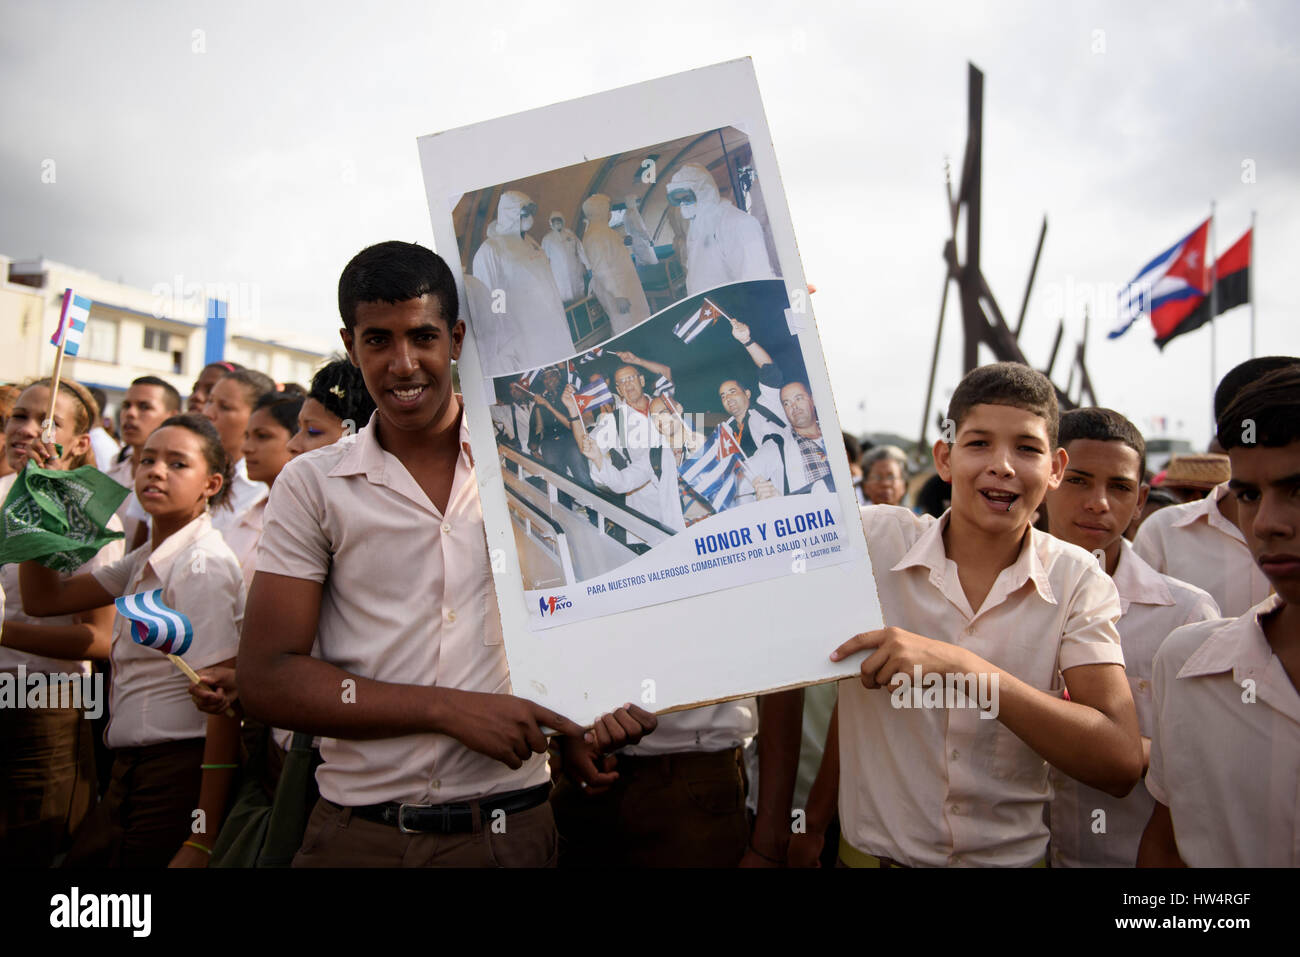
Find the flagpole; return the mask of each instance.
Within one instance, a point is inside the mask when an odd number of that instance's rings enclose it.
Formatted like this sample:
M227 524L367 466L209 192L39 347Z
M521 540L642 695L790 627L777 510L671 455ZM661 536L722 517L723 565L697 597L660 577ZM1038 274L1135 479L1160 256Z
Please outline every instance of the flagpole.
M1210 206L1210 218L1207 254L1214 257L1211 262L1209 282L1210 286L1210 368L1211 376L1210 391L1213 419L1213 396L1218 384L1216 363L1217 361L1215 327L1214 323L1217 310L1217 297L1216 293L1217 275L1217 258L1215 242L1215 226L1214 222L1215 208L1215 201L1212 199ZM1211 428L1217 427L1217 423L1213 423Z
M50 392L48 415L42 425L42 442L48 444L53 443L55 436L55 429L53 417L61 376L61 370L65 352L65 345L62 341L57 350Z
M67 324L67 315L72 296L71 288L65 289L59 324L59 340L52 378L47 416L42 425L42 443L51 444L55 438L54 416L68 331Z
M1254 253L1255 221L1256 215L1253 209L1251 213L1250 240L1248 252L1247 293L1250 310L1250 355L1253 359L1256 355L1256 329L1254 283L1255 261Z

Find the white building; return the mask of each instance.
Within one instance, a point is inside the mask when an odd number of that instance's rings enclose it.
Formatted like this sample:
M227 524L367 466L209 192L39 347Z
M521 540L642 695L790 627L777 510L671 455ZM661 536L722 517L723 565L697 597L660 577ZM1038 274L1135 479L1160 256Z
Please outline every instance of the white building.
M208 352L263 372L279 382L296 382L305 386L330 351L322 344L245 325L238 333L207 322L201 287L186 296L145 290L104 279L92 273L45 259L16 261L0 255L0 374L0 381L17 382L51 373L55 351L48 343L58 323L64 290L70 288L93 302L78 356L65 358L65 374L88 386L98 386L108 394L110 415L132 380L147 374L165 379L186 397L205 364Z

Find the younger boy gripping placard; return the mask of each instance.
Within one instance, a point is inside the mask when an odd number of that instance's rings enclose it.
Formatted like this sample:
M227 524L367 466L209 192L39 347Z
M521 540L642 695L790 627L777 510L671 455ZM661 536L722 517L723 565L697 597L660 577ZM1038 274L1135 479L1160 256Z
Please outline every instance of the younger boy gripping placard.
M1300 776L1300 544L1300 365L1280 369L1243 388L1218 421L1218 439L1231 458L1230 493L1236 497L1238 522L1256 562L1275 592L1239 617L1188 625L1171 634L1156 654L1153 669L1155 723L1146 786L1156 803L1139 847L1139 866L1252 867L1295 867L1300 864L1300 813L1296 810Z
M1106 793L1124 796L1140 777L1143 756L1115 624L1121 612L1115 588L1093 556L1030 527L1045 492L1061 482L1067 456L1056 444L1058 413L1054 388L1044 376L1020 364L1000 363L973 370L962 379L949 405L950 435L933 447L939 475L952 483L952 507L940 520L888 506L864 506L862 518L887 628L853 637L831 654L835 661L865 649L860 679L841 682L838 715L840 774L841 861L858 866L1031 866L1043 861L1048 836L1042 810L1049 796L1048 763ZM952 685L973 681L985 694L953 695L953 707L932 706L933 698L904 692L919 672ZM1063 674L1069 700L1058 689Z
M1146 444L1140 432L1124 417L1110 409L1088 408L1065 412L1060 419L1059 444L1069 454L1063 482L1045 498L1051 535L1098 555L1119 591L1122 615L1118 623L1128 681L1134 697L1145 754L1152 732L1151 668L1153 656L1170 632L1186 624L1220 617L1213 599L1199 588L1155 571L1130 546L1122 535L1145 501L1147 488L1141 483ZM1054 770L1051 777L1055 793L1050 809L1051 865L1130 867L1135 865L1139 840L1152 808L1152 798L1141 786L1122 799L1098 791Z

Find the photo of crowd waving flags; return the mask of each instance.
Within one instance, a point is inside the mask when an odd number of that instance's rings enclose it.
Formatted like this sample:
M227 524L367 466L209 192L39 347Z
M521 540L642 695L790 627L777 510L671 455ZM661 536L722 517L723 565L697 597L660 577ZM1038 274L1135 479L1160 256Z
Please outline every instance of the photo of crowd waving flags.
M720 513L754 502L835 489L826 448L783 282L772 280L724 285L687 298L617 338L567 360L495 379L494 425L525 578L530 589L586 579L634 559L657 544ZM561 529L570 548L560 557L545 552Z

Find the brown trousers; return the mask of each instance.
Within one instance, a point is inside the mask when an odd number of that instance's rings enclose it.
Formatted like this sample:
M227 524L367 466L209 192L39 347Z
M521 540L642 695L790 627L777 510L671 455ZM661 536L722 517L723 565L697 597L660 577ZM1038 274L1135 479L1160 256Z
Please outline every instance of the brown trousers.
M0 709L0 867L48 868L67 847L69 838L89 811L96 789L96 781L91 727L80 708Z
M433 833L402 834L396 827L353 816L351 810L321 798L314 808L305 831L303 843L291 866L296 868L321 867L463 867L555 867L557 852L557 837L553 814L548 803L501 818L499 826L490 819L484 826L476 802L472 802L476 827L472 833L449 834Z
M190 837L210 847L216 834L193 835L191 827L199 796L205 738L196 738L139 747L117 749L106 793L98 806L86 817L74 838L64 866L71 868L164 868Z
M749 834L745 805L745 787L738 749L719 752L684 752L655 757L617 756L618 781L606 793L591 797L565 777L558 783L551 799L560 833L560 867L587 868L735 867L745 853Z

